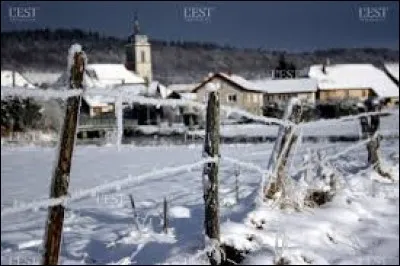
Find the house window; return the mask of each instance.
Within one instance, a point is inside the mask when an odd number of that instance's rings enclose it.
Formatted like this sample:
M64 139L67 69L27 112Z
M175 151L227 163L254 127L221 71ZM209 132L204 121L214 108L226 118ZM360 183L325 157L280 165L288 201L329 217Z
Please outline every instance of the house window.
M144 63L145 61L145 52L143 51L141 51L141 62Z
M237 102L237 95L235 94L229 94L227 98L228 102L232 103Z

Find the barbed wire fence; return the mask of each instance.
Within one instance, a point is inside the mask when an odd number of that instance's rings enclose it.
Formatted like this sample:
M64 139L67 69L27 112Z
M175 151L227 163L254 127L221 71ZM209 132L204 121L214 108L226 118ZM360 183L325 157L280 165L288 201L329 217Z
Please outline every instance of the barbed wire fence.
M72 202L85 198L95 197L97 193L102 193L113 190L118 191L119 187L127 186L139 180L160 176L166 176L177 173L191 171L194 169L203 167L207 164L218 164L223 161L256 172L260 175L260 194L258 200L263 201L265 194L265 189L266 183L270 181L271 177L277 171L270 167L266 169L258 165L251 162L247 162L240 159L220 155L211 157L207 156L200 160L191 164L181 165L174 167L169 167L136 176L129 176L123 179L94 187L69 195L47 199L39 200L33 200L29 203L21 203L17 206L8 207L1 210L1 217L9 215L42 208L50 208L56 206L66 206ZM87 95L99 95L103 96L114 97L116 109L118 134L116 140L116 146L120 149L122 136L121 131L123 126L122 111L122 101L128 101L134 103L148 105L178 107L176 106L188 107L196 107L205 112L208 105L203 103L188 100L166 99L157 99L140 96L133 92L125 91L111 90L99 88L93 89L57 89L53 88L44 90L38 89L1 87L1 99L6 99L10 96L25 98L56 99L66 100L72 97L81 97ZM352 120L358 120L363 117L367 117L387 115L395 115L396 111L375 111L354 115L339 118L297 123L293 122L288 119L281 119L258 116L240 109L228 106L221 105L220 108L226 115L235 114L269 125L277 125L283 128L293 127L291 134L296 134L301 140L301 131L310 126L322 126L331 125ZM319 163L323 165L371 142L381 132L377 130L374 135L359 141L349 146L340 152L323 158ZM288 150L288 142L283 141L281 147ZM306 170L308 166L295 169L297 173ZM277 156L278 163L283 157ZM286 155L286 158L290 152L290 148ZM294 106L288 106L289 110ZM295 151L299 148L295 145Z

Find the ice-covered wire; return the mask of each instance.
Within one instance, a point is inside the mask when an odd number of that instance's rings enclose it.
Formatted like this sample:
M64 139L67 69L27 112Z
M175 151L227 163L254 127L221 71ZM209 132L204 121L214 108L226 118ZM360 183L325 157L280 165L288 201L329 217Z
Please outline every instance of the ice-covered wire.
M42 89L30 89L22 87L5 87L1 86L1 98L2 100L12 96L17 97L24 98L28 98L32 97L46 100L53 99L61 99L65 100L71 97L82 95L83 91L82 89L68 89L66 88L61 90L51 89L44 90Z
M151 177L176 173L186 171L190 171L194 168L198 167L202 167L205 163L216 162L219 160L216 158L208 157L199 161L195 163L183 165L175 167L168 167L143 174L136 176L128 176L127 178L120 180L101 185L75 193L69 196L65 196L57 198L45 199L25 204L21 204L21 206L2 209L1 214L2 217L10 214L22 212L28 210L54 206L59 205L63 205L70 202L87 197L94 197L98 193L107 191L121 187L126 186L131 183L136 182L139 180Z
M118 89L93 88L89 88L84 91L79 89L70 90L66 88L64 89L31 89L23 88L1 87L1 99L5 98L9 96L15 96L28 98L29 97L48 99L59 98L64 100L70 97L81 95L84 96L95 96L118 97L122 97L124 101L128 101L139 104L148 105L158 105L175 107L182 106L180 107L192 106L201 110L206 108L206 104L190 100L180 99L159 99L141 96L137 95L137 93L133 91L122 91ZM267 117L253 114L249 112L234 107L221 105L220 109L227 112L229 114L237 114L256 121L268 124L290 125L291 123L280 119Z
M320 126L323 124L334 124L340 122L346 122L352 120L356 120L362 117L366 117L376 115L393 115L398 114L398 110L392 110L390 111L381 111L367 112L356 115L353 115L345 116L333 119L322 119L314 121L307 122L299 124L301 128L302 127L316 126Z
M239 165L250 170L253 170L258 172L262 174L266 174L270 172L269 171L265 169L264 169L257 165L253 163L241 161L241 160L229 157L224 156L220 158L224 161L225 161L238 165Z

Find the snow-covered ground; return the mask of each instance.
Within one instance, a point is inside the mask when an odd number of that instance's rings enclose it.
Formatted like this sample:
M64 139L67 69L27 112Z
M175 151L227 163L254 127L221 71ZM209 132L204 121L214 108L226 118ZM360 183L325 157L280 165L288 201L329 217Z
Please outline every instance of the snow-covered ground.
M112 145L103 147L79 146L75 149L69 190L71 195L93 187L130 177L139 177L123 187L99 193L68 203L64 225L61 255L61 264L208 264L203 250L203 202L200 167L179 173L142 178L137 176L159 169L193 163L202 159L202 145L142 147L123 145L118 152L117 147ZM256 207L253 203L259 187L260 173L240 167L239 181L240 203L236 204L234 189L235 185L234 168L229 161L222 160L220 174L221 230L223 241L251 249L251 253L243 263L271 264L276 251L275 244L276 240L284 239L283 255L294 263L313 264L380 263L399 264L399 188L398 181L394 184L384 183L369 171L364 171L367 156L363 146L335 160L337 168L348 182L342 186L333 201L318 208L289 213L268 206ZM2 213L5 208L18 207L47 198L56 152L55 148L30 146L22 147L3 147L1 149L1 195ZM41 208L1 216L1 248L2 264L40 264L41 243L48 209ZM234 144L222 146L221 158L231 157L266 168L273 144ZM330 154L336 154L351 145L347 142L331 144L303 144L296 149L296 159L290 168L292 173L296 171L308 149L319 148ZM399 139L391 139L382 141L382 153L385 166L393 172L398 172ZM165 196L169 204L169 234L162 233L162 203ZM138 227L134 222L129 193L133 195L138 215ZM263 229L256 229L254 224L264 223ZM247 240L248 235L253 237L252 241Z

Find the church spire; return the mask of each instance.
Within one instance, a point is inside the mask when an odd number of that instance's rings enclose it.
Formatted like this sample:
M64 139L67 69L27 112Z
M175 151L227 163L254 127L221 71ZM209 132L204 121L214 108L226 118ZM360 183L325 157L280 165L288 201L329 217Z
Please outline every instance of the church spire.
M138 17L137 12L135 12L134 17L134 35L136 35L140 33L140 30Z

